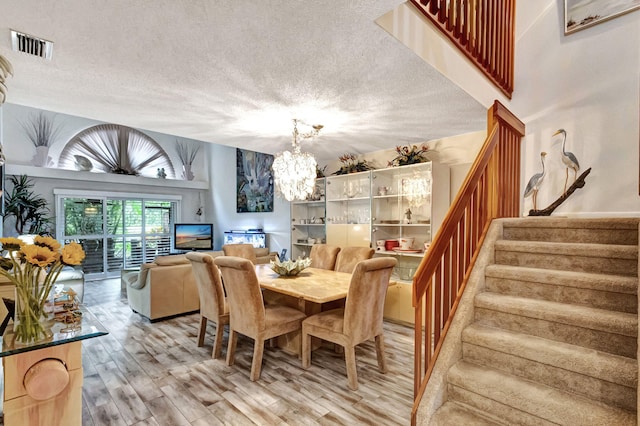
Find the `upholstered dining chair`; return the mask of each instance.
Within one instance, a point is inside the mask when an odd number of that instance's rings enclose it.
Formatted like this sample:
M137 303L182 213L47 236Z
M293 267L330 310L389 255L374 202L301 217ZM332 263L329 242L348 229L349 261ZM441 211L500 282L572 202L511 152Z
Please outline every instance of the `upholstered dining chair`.
M218 267L214 263L214 259L211 255L195 252L190 252L186 254L187 259L191 262L192 270L199 293L200 303L200 314L201 316L198 335L198 347L203 347L208 319L216 323L216 331L212 353L212 358L219 358L221 355L224 325L229 323L229 307L226 300L220 274Z
M254 339L254 350L250 377L250 381L256 381L260 376L265 340L295 331L300 330L302 321L307 315L297 309L280 305L264 305L262 295L254 266L249 260L232 256L220 256L215 259L215 264L220 268L224 281L228 299L230 315L229 336L227 354L227 365L233 365L238 333Z
M251 244L226 244L221 247L225 256L232 256L239 257L250 260L254 265L257 263L257 260L253 245Z
M310 256L311 262L310 267L321 269L330 270L334 270L335 265L337 256L341 247L324 244L315 244L311 246Z
M384 304L390 277L393 268L397 262L395 258L385 257L380 257L362 261L357 264L352 276L344 308L326 311L310 316L302 322L302 365L305 369L310 367L311 359L311 340L312 336L338 344L344 347L348 386L352 390L357 390L358 386L356 361L355 356L355 346L370 339L375 339L378 366L381 373L386 373L387 369L384 352L383 318Z
M337 255L335 267L335 270L341 272L352 273L357 263L363 260L371 259L375 251L371 248L365 247L357 247L349 246L341 248Z

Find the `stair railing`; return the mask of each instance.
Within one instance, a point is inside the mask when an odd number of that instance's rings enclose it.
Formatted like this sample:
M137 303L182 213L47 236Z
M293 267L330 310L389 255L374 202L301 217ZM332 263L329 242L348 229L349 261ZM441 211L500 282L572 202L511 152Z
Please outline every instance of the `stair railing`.
M513 91L514 81L515 6L516 0L410 0L413 5L456 45L456 46L495 85L510 99Z
M517 217L520 213L520 150L521 140L524 135L524 124L496 100L488 112L488 136L430 246L413 279L413 306L415 310L414 401L411 424L415 424L418 407L439 353L480 248L492 219L502 217Z

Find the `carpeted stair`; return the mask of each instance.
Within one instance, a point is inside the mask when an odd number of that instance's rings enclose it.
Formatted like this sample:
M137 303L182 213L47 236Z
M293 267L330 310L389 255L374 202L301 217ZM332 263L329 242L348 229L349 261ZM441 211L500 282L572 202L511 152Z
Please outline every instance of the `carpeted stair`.
M636 425L638 364L637 359L638 219L591 219L527 218L506 220L503 225L503 239L495 242L495 263L485 268L485 291L476 295L474 303L475 321L462 332L462 358L447 373L447 400L431 418L430 425Z

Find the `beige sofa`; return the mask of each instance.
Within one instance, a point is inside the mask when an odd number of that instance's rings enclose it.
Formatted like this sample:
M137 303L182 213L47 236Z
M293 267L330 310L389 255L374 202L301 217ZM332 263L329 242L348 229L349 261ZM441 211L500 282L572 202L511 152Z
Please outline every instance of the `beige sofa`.
M129 306L134 311L152 320L164 318L199 310L199 295L193 274L191 270L191 264L184 253L175 255L159 256L152 263L142 264L139 271L124 271L122 275L122 284L126 289ZM277 252L270 252L267 248L261 249L255 248L257 263L268 263L277 256ZM225 255L222 251L211 251L206 253L216 257Z

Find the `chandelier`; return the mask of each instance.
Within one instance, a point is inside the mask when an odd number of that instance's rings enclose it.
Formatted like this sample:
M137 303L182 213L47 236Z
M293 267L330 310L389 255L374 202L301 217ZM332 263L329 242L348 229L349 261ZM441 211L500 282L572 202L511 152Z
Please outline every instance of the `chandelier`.
M297 125L306 123L293 118L294 129L293 130L292 151L285 151L276 155L272 166L274 177L275 188L277 193L288 201L299 200L306 200L309 195L313 192L315 184L317 162L311 154L307 153L302 153L299 144L299 138L306 139L312 138L318 135L323 126L321 125L314 125L309 133L299 133Z
M420 176L416 174L410 178L402 179L402 190L405 197L409 203L409 206L413 208L418 208L427 202L430 196L431 176L430 171L424 176Z

